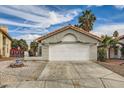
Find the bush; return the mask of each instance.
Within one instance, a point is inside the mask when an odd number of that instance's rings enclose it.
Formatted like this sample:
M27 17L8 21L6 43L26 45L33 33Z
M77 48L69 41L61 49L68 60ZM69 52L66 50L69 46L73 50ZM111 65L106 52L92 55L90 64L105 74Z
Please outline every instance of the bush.
M98 60L102 62L105 62L107 58L107 57L106 53L107 55L105 48L99 48L98 51Z

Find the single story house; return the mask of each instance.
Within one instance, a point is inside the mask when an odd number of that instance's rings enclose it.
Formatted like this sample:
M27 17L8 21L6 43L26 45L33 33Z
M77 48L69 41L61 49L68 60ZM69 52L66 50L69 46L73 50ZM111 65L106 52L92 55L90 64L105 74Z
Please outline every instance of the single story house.
M0 29L0 57L10 57L10 53L11 45L12 40L8 33L8 28L5 26L1 26Z
M38 55L42 57L43 60L54 61L80 61L97 60L97 47L99 44L99 43L101 40L98 36L94 35L89 32L83 30L83 29L70 25L69 26L63 27L59 29L49 33L36 39L36 43L37 42L39 43L38 48Z

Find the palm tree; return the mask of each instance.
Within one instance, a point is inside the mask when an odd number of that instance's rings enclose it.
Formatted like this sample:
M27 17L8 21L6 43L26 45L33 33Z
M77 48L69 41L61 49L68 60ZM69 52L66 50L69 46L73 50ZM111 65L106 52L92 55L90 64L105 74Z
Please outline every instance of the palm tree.
M80 16L78 22L79 20L79 25L78 26L86 31L88 31L88 32L92 30L93 29L93 25L96 19L95 15L90 11L92 10L88 10L81 12L84 14Z
M114 31L113 36L114 37L118 37L119 35L118 31Z

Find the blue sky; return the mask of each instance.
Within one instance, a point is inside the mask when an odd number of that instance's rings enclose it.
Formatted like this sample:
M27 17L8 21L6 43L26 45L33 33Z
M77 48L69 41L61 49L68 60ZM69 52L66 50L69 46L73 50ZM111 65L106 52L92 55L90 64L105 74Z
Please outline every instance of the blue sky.
M78 18L81 14L81 12L87 9L90 9L95 15L97 19L94 25L94 27L93 31L90 32L94 34L95 34L99 36L103 34L113 35L112 34L116 29L122 36L124 33L124 6L115 6L117 5L111 6L104 6L102 5L98 6L94 6L72 5L74 6L70 5L63 6L65 5L60 5L52 6L54 5L46 6L41 5L37 6L33 6L29 5L25 6L2 6L1 4L0 9L0 25L7 25L9 29L9 33L13 38L22 39L20 38L27 40L25 41L29 42L33 40L42 35L64 26L68 25L69 24L77 24L78 22Z

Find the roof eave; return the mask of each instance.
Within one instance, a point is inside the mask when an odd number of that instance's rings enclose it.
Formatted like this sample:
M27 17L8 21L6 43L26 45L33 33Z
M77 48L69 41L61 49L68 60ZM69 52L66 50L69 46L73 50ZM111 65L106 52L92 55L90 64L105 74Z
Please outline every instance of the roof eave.
M51 36L53 36L49 34L51 34L54 33L53 35L56 34L62 31L64 31L70 28L71 29L76 30L82 33L95 39L101 42L103 40L101 38L88 32L84 31L84 30L74 26L68 26L64 27L49 33L47 35L40 37L34 40L37 42L39 42ZM55 33L53 32L57 32Z

